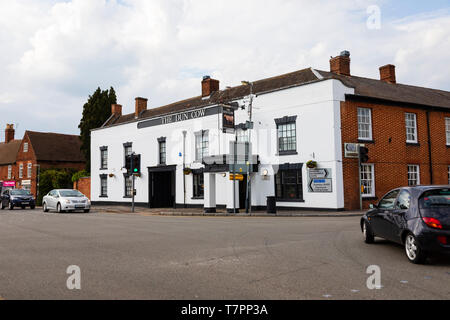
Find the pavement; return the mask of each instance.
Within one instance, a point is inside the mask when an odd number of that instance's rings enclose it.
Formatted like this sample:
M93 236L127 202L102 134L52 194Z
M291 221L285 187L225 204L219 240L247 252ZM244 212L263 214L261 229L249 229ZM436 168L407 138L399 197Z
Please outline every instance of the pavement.
M320 300L425 299L450 299L450 259L446 257L432 257L426 265L414 265L408 262L402 246L379 239L372 246L363 242L358 217L228 217L173 216L109 213L103 212L58 214L53 212L44 213L40 210L0 210L0 297L7 300L20 299L217 299L233 300L238 299L316 299ZM381 286L373 290L366 287L372 273L367 273L368 266L379 266ZM71 278L70 266L79 266L81 289L68 290L67 283Z
M248 214L240 210L240 213L234 214L227 213L225 209L218 209L216 213L205 213L203 209L199 208L179 208L175 209L169 208L158 209L141 207L135 207L135 213L131 212L131 206L104 206L97 205L92 207L93 212L124 214L156 215L173 216L214 216L247 217L251 216L254 217L327 217L343 217L362 216L366 211L327 211L297 210L282 211L278 210L276 214L270 214L264 211L254 211Z

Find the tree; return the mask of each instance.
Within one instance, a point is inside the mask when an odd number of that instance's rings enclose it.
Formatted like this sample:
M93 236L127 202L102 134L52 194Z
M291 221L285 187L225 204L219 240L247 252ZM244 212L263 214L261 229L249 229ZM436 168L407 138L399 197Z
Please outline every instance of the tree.
M99 86L93 94L94 95L89 96L88 101L84 104L83 109L82 117L79 124L81 144L81 150L85 157L86 161L86 170L90 172L90 143L91 141L90 130L101 127L106 120L111 116L111 105L117 103L116 93L112 87L108 90L102 91Z
M72 181L72 177L76 170L71 168L66 169L46 169L40 173L39 182L39 197L37 200L38 205L42 205L42 198L50 191L54 189L72 189L73 184Z

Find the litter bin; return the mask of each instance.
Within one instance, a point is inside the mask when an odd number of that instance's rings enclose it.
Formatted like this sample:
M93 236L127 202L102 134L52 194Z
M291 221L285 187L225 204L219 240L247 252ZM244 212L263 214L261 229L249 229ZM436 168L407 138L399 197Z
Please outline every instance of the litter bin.
M268 196L267 199L267 213L270 213L275 214L276 212L276 200L275 196Z

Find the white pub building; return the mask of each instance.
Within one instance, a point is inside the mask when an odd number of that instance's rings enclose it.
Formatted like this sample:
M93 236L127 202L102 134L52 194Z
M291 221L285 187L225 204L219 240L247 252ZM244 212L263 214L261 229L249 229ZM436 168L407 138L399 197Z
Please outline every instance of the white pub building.
M200 96L156 108L147 109L147 99L136 97L134 114L122 115L122 105L112 105L112 115L101 128L91 131L91 199L94 204L123 204L132 202L132 177L125 168L126 156L134 153L140 156L140 174L135 177L135 205L157 208L199 207L208 212L215 212L216 208L225 208L230 212L237 210L243 211L248 193L253 210L266 210L267 197L275 197L276 206L283 209L298 208L340 210L344 208L340 103L345 100L345 95L354 93L354 89L346 86L339 80L322 76L319 71L310 68L221 90L218 81L207 76L203 78ZM243 176L243 181L229 179L233 172ZM237 164L233 166L235 146L238 151ZM317 165L313 170L307 167L307 162ZM253 156L245 158L245 149Z

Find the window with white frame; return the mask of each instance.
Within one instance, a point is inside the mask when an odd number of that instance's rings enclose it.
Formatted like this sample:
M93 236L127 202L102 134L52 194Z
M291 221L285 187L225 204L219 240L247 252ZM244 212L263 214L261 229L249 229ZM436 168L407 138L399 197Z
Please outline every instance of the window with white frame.
M419 165L408 165L408 184L409 186L413 186L420 185L420 169Z
M445 118L446 137L446 143L449 147L450 145L450 118L446 117L448 118Z
M12 165L8 165L8 179L12 179Z
M19 178L23 178L23 164L20 164L19 167Z
M32 163L28 163L27 166L27 177L30 178L31 178L32 172Z
M450 186L450 166L448 166L448 183Z
M23 153L28 152L28 144L26 141L23 146L23 152L25 152Z
M158 138L159 159L159 164L161 165L165 165L166 163L166 138L164 137L160 137L162 138Z
M416 114L412 113L405 113L406 136L406 142L409 143L416 143L418 142L417 135L417 123Z
M375 182L374 169L374 165L372 164L362 164L361 167L361 183L362 187L361 189L362 193L362 197L374 197L375 195Z
M202 130L202 131L195 133L195 146L196 150L195 155L196 155L195 159L198 161L202 160L205 156L208 156L209 150L209 144L208 131L206 130Z
M372 124L371 109L367 108L358 108L358 138L362 140L372 140Z

